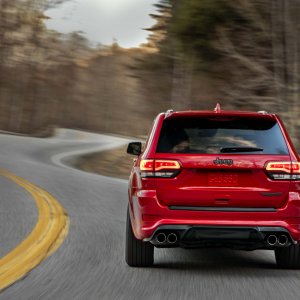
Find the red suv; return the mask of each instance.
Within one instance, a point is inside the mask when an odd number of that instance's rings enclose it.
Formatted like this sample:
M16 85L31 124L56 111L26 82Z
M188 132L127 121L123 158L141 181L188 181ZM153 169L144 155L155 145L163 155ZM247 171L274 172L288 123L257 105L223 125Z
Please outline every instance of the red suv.
M187 248L214 247L228 247L236 249L249 250L262 249L275 250L277 265L286 268L300 268L300 251L299 247L300 235L300 165L299 158L283 125L278 116L264 112L221 111L219 104L214 111L189 111L175 112L171 110L157 116L144 150L141 143L135 142L128 145L127 153L137 155L129 181L129 200L126 236L126 262L131 266L140 267L151 266L154 261L154 248L179 247Z

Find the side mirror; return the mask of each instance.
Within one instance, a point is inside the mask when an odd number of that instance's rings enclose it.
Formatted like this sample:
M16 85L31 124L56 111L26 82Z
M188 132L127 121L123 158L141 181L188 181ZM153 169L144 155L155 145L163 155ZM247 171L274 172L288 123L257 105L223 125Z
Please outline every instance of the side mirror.
M140 142L132 142L128 144L127 151L128 154L137 155L137 156L141 154L142 150L142 143Z

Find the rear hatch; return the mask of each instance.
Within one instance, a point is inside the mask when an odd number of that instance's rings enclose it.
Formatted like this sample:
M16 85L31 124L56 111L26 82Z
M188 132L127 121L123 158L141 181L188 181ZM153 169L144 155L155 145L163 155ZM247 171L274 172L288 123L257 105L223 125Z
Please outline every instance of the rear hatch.
M225 207L234 208L278 208L284 205L288 197L290 180L273 180L266 171L267 162L291 162L288 150L280 128L275 118L271 115L245 116L213 116L170 117L165 119L162 127L155 157L156 160L177 160L181 166L180 172L173 178L155 178L155 183L158 199L161 204L174 207L190 207L211 208Z

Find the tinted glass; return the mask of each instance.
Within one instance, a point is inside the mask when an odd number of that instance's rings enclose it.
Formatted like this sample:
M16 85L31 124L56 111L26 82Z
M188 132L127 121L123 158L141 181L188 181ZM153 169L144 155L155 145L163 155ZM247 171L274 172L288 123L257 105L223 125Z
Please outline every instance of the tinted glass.
M288 154L287 147L278 124L275 120L258 118L257 119L249 118L233 118L225 120L214 120L206 118L177 118L165 120L161 132L157 149L157 153L184 153L209 154L232 153L255 154L279 154L284 155Z

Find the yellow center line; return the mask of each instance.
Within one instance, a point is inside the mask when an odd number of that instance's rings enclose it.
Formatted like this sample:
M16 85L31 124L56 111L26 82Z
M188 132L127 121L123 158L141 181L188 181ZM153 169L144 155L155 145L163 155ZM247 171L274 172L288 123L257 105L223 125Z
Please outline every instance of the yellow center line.
M11 173L5 170L0 169L0 175L1 175L13 181L28 191L33 197L36 203L38 210L38 220L33 230L19 245L0 260L0 291L8 287L23 277L57 249L63 242L68 232L69 226L69 219L64 209L56 199L44 190L26 180Z

